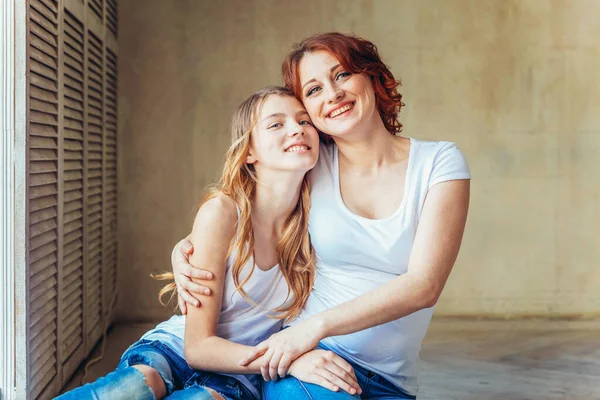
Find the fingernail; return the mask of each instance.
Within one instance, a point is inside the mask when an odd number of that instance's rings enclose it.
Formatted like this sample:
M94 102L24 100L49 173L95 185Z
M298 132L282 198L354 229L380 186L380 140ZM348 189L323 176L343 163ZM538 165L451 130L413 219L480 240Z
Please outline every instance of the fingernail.
M205 295L210 295L210 291L211 290L207 289L204 291Z
M338 386L334 386L334 390L337 391L339 390L339 387Z
M213 275L211 273L207 273L206 277L208 278L206 279L212 279Z

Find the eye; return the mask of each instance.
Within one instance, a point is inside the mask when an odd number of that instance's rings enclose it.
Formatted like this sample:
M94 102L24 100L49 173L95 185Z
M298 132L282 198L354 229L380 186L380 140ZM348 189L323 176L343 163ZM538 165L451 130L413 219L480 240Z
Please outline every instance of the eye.
M307 125L312 126L312 125L311 121L307 120L303 120L299 122L301 123L299 124L303 125Z
M274 123L269 125L268 128L269 129L279 128L279 127L283 126L280 122L276 122Z
M350 76L352 74L349 72L342 71L338 73L335 78L336 81L343 78Z
M316 86L309 89L310 90L306 93L306 97L310 96L316 92L318 90L320 90L320 87Z

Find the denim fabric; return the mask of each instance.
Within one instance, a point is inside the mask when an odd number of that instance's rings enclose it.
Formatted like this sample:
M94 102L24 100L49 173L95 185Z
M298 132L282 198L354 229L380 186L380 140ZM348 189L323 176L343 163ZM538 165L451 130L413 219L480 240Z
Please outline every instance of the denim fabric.
M320 386L303 382L291 376L275 381L270 381L263 384L263 399L266 400L335 400L345 400L358 399L369 400L416 399L416 397L405 392L384 378L373 372L366 369L347 360L354 369L358 383L362 390L362 395L352 395L342 390L334 392ZM320 344L317 348L328 350L324 345Z
M105 377L102 377L92 383L84 385L59 396L54 400L84 400L127 399L154 400L155 398L150 388L145 382L143 374L138 370L129 366L128 368L120 369L112 372Z
M185 386L185 393L192 388L207 387L213 389L226 399L229 400L258 400L249 389L235 378L228 376L216 373L202 371L198 371L189 379Z
M153 393L146 383L143 374L132 366L140 364L148 365L156 370L163 379L167 392L167 400L187 399L196 400L213 400L212 395L203 387L208 387L219 393L227 400L257 400L255 396L241 383L235 378L215 373L194 370L188 366L187 362L169 347L159 341L141 340L129 347L123 355L117 369L106 376L62 395L56 400L115 400L124 399L155 400Z

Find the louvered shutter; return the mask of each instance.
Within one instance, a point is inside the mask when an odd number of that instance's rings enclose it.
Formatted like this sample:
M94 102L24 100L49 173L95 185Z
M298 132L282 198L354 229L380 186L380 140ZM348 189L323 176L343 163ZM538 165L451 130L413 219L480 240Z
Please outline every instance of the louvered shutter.
M28 108L27 143L28 165L28 233L27 237L28 261L28 311L27 392L30 399L49 399L55 396L96 344L110 319L116 289L117 165L117 59L116 33L117 27L116 1L112 0L31 0L28 4Z
M87 333L91 341L96 341L102 334L102 277L102 237L103 169L103 72L102 41L93 33L88 30L87 65L86 85L87 89L87 150L86 154L87 168L87 194L86 198L87 208L87 269L87 308L86 312L87 324Z
M105 114L104 126L105 130L104 141L104 161L104 186L105 190L104 197L104 230L103 234L105 246L103 250L104 260L103 266L105 287L105 298L104 309L106 313L113 308L117 284L117 157L117 68L118 62L116 54L106 47Z
M103 0L87 0L88 5L90 10L101 20L103 19Z
M28 332L29 390L32 398L38 398L44 389L57 385L58 379L57 329L58 325L58 262L59 258L58 221L59 192L58 187L59 141L59 115L58 99L59 95L58 56L58 5L56 1L30 0L29 21L28 68L29 76L28 157L29 161L28 182L29 240L28 261L29 267Z
M118 18L117 0L106 0L106 19L107 23L106 25L110 31L114 34L115 38L118 37L118 26L117 22Z
M82 359L85 351L84 318L83 306L84 302L84 255L83 251L84 229L84 102L84 27L82 22L69 11L65 11L63 29L63 98L63 185L63 267L61 298L62 302L61 329L62 334L61 355L65 377L70 376Z

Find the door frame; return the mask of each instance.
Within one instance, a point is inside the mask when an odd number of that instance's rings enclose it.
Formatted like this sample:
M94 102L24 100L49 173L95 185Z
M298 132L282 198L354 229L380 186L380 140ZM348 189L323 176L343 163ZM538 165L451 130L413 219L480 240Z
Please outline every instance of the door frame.
M0 346L3 350L0 354L0 399L9 400L26 398L27 375L26 310L27 277L26 270L26 195L27 191L26 182L26 61L27 52L26 41L26 0L8 0L0 3L0 122L2 126L2 136L0 140L0 321Z

